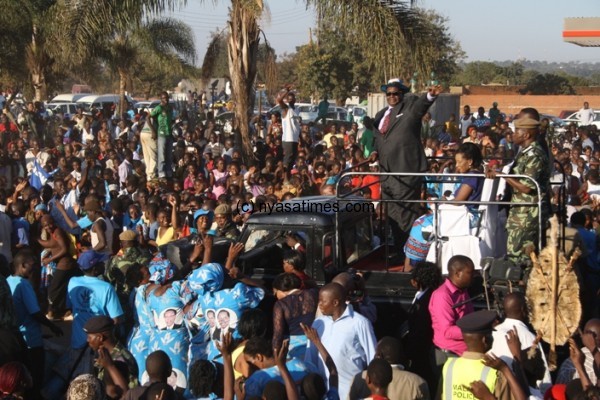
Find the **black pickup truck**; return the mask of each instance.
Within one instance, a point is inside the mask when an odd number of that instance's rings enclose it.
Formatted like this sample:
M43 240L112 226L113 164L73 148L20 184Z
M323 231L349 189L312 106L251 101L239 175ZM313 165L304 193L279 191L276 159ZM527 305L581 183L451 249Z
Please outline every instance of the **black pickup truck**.
M402 272L400 266L391 266L386 263L387 256L396 250L390 247L386 250L385 237L374 228L375 214L373 204L361 198L339 199L333 196L314 196L295 199L278 204L269 212L256 210L248 220L238 240L245 244L245 249L238 259L238 265L244 273L267 283L283 271L282 266L283 252L289 248L285 238L292 233L305 240L306 262L305 272L320 285L327 283L337 274L351 268L361 272L365 279L367 292L378 309L378 322L376 329L391 333L396 329L404 318L406 308L410 305L416 292L410 282L410 274Z

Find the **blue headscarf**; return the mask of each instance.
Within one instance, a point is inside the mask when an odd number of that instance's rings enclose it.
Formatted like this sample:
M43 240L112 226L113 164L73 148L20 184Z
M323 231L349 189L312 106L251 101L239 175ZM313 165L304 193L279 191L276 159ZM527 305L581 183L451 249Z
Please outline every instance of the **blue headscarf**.
M199 295L203 295L207 293L213 293L220 290L222 287L224 279L224 271L221 265L217 263L208 263L193 271L188 278L188 283L190 288Z
M172 279L174 275L175 267L171 264L169 260L161 257L162 256L158 256L151 260L149 265L150 281L158 284L162 285L166 283Z

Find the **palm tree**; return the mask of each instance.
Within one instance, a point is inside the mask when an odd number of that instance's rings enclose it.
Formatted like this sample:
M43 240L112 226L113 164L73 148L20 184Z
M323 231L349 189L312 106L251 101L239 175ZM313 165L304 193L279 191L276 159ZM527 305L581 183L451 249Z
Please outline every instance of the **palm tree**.
M235 108L236 125L241 133L244 157L247 162L253 157L253 149L250 140L249 124L254 105L255 93L254 86L257 73L257 59L261 32L258 21L265 9L265 5L262 0L232 0L230 9L228 25L229 30L228 45L228 57L232 91Z
M77 65L97 60L104 63L119 75L120 114L124 111L125 101L125 93L136 65L150 59L168 64L173 68L182 68L194 62L196 55L192 31L187 25L180 21L168 18L157 18L158 14L167 9L171 9L184 1L164 0L63 0L64 4L60 34L65 42L75 44L66 49L61 49L60 56L62 62Z

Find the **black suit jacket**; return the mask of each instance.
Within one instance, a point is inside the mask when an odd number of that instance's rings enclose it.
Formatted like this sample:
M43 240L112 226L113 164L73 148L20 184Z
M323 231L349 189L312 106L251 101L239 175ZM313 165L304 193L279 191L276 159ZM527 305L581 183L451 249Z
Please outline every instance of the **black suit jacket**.
M431 316L429 310L429 304L433 291L431 288L413 304L411 306L408 312L408 316L409 332L404 339L405 349L410 356L417 355L423 351L423 349L427 349L432 346L433 341L433 332Z
M408 95L399 104L392 108L390 115L390 121L387 133L383 136L378 129L379 125L389 107L384 108L375 115L374 122L375 149L378 153L380 164L383 172L427 172L428 165L420 135L422 118L433 103L427 99L427 93L420 96ZM400 178L382 180L382 190L395 199L401 199L412 198L416 186L418 186L422 179L417 177Z

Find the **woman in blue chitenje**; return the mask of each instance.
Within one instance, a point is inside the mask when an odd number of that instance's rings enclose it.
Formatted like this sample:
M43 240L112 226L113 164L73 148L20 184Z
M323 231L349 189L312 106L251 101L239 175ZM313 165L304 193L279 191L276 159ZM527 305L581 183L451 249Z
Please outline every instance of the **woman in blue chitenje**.
M243 248L243 244L231 245L225 269L218 263L208 263L193 271L188 278L189 288L195 292L197 298L188 314L191 318L193 323L198 326L197 332L192 339L191 348L192 362L198 359L212 359L220 355L214 341L220 341L223 335L230 332L237 336L237 325L240 317L246 309L255 308L264 297L265 292L261 288L250 286L245 283L251 281L243 278L230 289L222 289L226 271L229 271L231 275L241 278L233 266L234 261L239 253Z
M172 264L160 254L149 263L150 280L151 284L145 287L143 298L148 304L153 324L153 330L149 342L149 352L161 350L167 353L172 363L173 373L169 383L180 388L187 388L187 372L189 341L189 334L184 319L184 307L194 300L194 293L190 290L185 281L176 280L178 272ZM142 306L138 310L144 311ZM143 381L148 380L145 375Z

